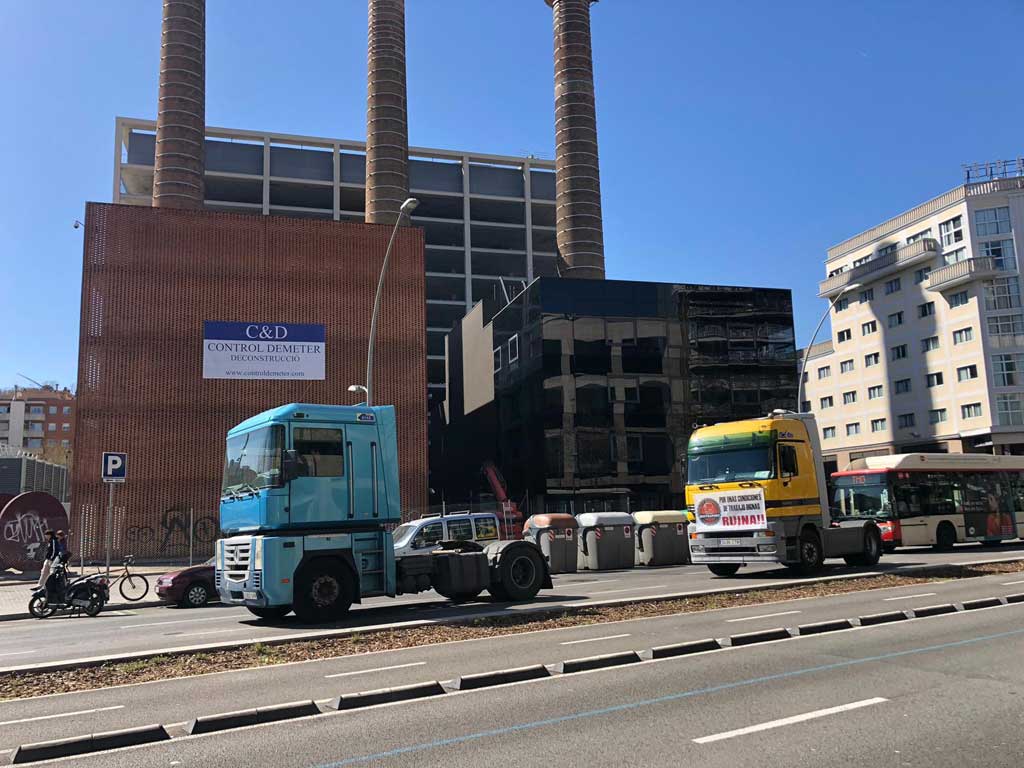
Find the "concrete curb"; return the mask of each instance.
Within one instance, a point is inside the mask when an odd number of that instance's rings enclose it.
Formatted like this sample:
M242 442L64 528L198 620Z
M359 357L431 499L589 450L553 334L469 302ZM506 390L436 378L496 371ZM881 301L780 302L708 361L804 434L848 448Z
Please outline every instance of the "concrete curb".
M257 710L255 708L245 710L198 717L188 722L184 727L185 733L189 735L196 735L252 725L257 723Z
M858 618L862 626L872 626L885 623L907 620L910 618L904 611L891 611L881 613L865 615Z
M547 667L558 674L570 674L575 672L599 669L642 662L640 655L634 651L630 651L569 660L558 662Z
M954 604L940 604L913 609L912 612L914 618L921 618L951 613L955 613L957 609Z
M442 685L449 690L473 690L492 686L537 679L551 676L549 671L543 664L463 676L447 682Z
M109 603L104 606L103 611L118 610L124 610L138 608L157 607L163 605L171 605L161 600L147 600L140 602ZM0 614L0 622L34 619L27 611L28 600L26 597L26 608L24 614ZM63 614L55 614L55 618Z
M1003 603L1002 599L997 597L993 597L991 598L983 598L965 601L962 604L963 610L967 611L991 607L1001 606Z
M782 627L765 630L761 630L753 632L736 635L732 635L729 639L731 646L735 647L770 641L785 639L792 637L788 629Z
M840 619L800 625L797 628L799 636L819 634L827 632L838 631L852 628L853 625L849 619Z
M358 634L363 635L398 629L438 625L466 623L479 619L509 616L541 615L575 609L651 603L719 594L743 594L755 591L771 591L836 581L892 575L905 575L932 571L1024 560L1024 552L1016 556L981 560L968 563L952 563L897 567L890 570L825 576L808 579L793 579L756 584L655 595L638 598L620 598L602 601L568 602L546 605L514 612L502 609L436 619L422 619L359 627L351 627L260 638L253 638L107 655L28 665L0 667L0 674L12 672L40 672L59 671L165 656L224 650L252 645L258 643L269 646L308 640L318 640ZM1024 594L1020 594L1020 601L1024 601Z
M645 660L668 658L721 649L722 647L718 640L713 638L674 644L659 646L640 652L641 658Z
M52 759L169 740L170 737L163 725L149 725L134 728L94 734L73 738L23 745L16 748L11 759L12 765Z
M1019 593L1005 596L1005 600L1008 604L1024 602L1024 593Z
M345 694L330 701L327 706L330 710L347 710L374 706L379 704L403 701L446 694L444 687L436 680L411 685L380 689L352 694Z

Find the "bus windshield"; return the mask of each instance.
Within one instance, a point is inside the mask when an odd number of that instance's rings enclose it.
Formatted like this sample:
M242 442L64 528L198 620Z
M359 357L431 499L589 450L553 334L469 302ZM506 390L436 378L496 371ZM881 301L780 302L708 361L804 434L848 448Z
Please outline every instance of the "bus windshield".
M239 494L252 494L261 489L278 485L280 480L280 466L284 431L282 425L274 425L228 438L222 486L222 496L235 496Z
M834 477L835 487L832 506L846 516L860 516L887 517L892 514L891 497L888 481L883 473Z
M727 450L690 453L688 464L687 483L694 484L770 479L773 475L773 452L770 445Z

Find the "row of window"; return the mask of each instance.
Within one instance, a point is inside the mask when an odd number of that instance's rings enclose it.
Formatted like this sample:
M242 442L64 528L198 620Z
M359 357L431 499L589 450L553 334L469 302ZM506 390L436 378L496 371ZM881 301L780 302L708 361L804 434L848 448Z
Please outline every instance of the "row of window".
M25 444L28 449L39 449L43 447L43 439L38 438L27 439ZM70 448L70 440L65 439L60 441L61 446L65 448ZM49 446L56 446L56 440L47 440L46 443Z
M961 419L977 418L982 416L982 406L980 402L961 405ZM948 421L948 412L946 408L929 409L929 424L934 425ZM906 429L916 427L916 415L911 413L897 415L897 428ZM883 417L870 420L870 430L874 433L885 431L888 429L887 419ZM846 434L849 438L861 434L861 422L852 422L845 425ZM837 427L829 426L822 429L823 439L834 439L837 435ZM1018 408L1018 412L1024 417L1024 411ZM1024 418L1019 423L1024 424Z
M954 330L952 336L954 345L965 343L973 340L973 327ZM895 361L907 359L909 352L907 343L890 347L890 360ZM940 345L939 336L930 336L921 340L921 349L922 353L939 349ZM1010 322L1008 333L1024 333L1024 317L1016 316L1016 320ZM880 363L880 353L875 352L864 355L864 367L872 367ZM849 373L855 371L855 363L852 358L840 362L840 373ZM822 380L831 377L831 365L825 365L817 368L817 379ZM1001 320L1004 318L989 318L989 320ZM990 321L990 330L993 325Z
M66 406L60 407L51 405L48 408L40 405L30 405L28 408L28 413L32 415L41 415L45 412L51 415L57 415L59 411L64 415L71 415L71 406ZM4 412L8 412L6 409Z
M57 424L54 422L49 422L47 425L47 430L50 432L55 432L57 428ZM63 423L61 426L61 432L70 432L71 426L69 423Z
M1009 365L1009 372L1002 374L1011 380L1020 381L1020 374L1024 372L1024 355L1016 355L1017 360ZM971 364L957 368L957 382L969 381L978 378L978 372L977 365ZM926 387L931 388L944 384L943 372L926 373ZM895 394L905 394L912 391L911 379L906 378L894 381ZM875 385L868 388L868 400L883 398L883 385ZM855 404L857 400L857 390L851 390L843 393L843 405ZM819 409L823 410L833 407L834 403L833 395L819 398Z

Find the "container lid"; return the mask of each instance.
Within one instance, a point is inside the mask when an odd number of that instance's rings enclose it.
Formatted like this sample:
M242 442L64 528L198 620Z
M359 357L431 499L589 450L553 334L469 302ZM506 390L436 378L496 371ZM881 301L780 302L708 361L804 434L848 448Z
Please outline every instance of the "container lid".
M598 512L596 513L584 513L577 516L577 520L580 527L604 526L617 525L634 525L634 520L630 514L623 512Z
M656 523L678 523L687 521L687 516L684 510L658 510L656 511L639 511L633 514L633 518L638 525L642 525Z
M539 514L531 516L524 525L524 530L529 529L543 529L550 528L562 530L571 528L575 529L579 527L576 518L570 514L560 513L551 513L549 514Z

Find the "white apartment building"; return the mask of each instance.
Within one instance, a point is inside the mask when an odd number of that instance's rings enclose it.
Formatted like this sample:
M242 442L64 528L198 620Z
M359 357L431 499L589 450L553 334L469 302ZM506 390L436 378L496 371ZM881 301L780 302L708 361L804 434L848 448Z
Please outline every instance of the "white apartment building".
M809 347L800 406L816 414L827 466L842 468L851 460L870 455L910 452L975 452L1024 454L1024 316L1017 256L1024 247L1024 159L968 168L966 183L830 248L818 296L831 301L831 340Z

